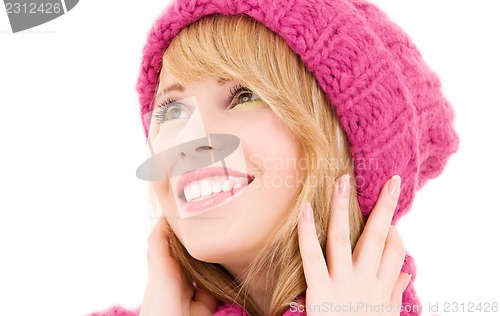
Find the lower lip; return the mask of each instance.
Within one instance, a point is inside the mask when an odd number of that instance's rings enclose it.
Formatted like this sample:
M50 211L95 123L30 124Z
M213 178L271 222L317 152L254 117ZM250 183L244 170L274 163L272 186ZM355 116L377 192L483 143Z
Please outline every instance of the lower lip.
M214 207L223 203L224 202L229 201L233 199L247 187L250 183L246 185L239 188L231 190L226 192L222 192L199 201L193 202L183 202L182 206L184 211L189 212L195 212Z

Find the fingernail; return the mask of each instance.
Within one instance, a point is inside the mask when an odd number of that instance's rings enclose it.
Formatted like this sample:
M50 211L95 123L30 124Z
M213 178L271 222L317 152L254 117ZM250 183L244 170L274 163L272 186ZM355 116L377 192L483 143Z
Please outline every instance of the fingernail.
M401 181L401 177L398 175L394 175L391 179L389 183L389 187L388 187L390 195L394 197L396 197L399 192Z
M305 221L311 221L312 219L312 209L310 203L307 203L307 204L303 210L303 217Z
M348 195L348 192L350 176L349 174L345 174L340 178L340 182L339 191L340 196L345 197Z

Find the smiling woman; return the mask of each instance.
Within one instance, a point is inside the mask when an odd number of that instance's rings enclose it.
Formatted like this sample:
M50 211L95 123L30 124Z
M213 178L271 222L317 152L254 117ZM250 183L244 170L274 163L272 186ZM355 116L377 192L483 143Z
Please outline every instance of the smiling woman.
M158 134L165 133L172 138L185 142L207 134L228 134L237 136L242 145L243 165L229 156L227 166L244 181L239 189L232 186L239 184L233 173L222 167L217 175L223 189L235 189L234 195L226 194L230 199L209 203L209 199L216 200L222 193L203 198L202 192L209 183L217 192L218 186L211 172L199 182L189 183L188 196L201 196L204 206L211 205L198 211L210 212L193 220L179 221L182 210L177 207L175 189L176 181L154 182L153 187L169 226L175 234L171 236L172 255L178 260L188 276L200 286L207 289L223 302L238 302L254 315L263 314L265 309L282 311L304 291L305 287L296 229L298 215L305 202L309 200L320 215L318 219L322 231L326 231L331 195L332 182L344 173L353 173L346 137L315 79L282 39L257 22L245 17L206 17L182 30L172 42L163 57L163 66L159 78L158 91L164 91L164 95L156 100L154 114L162 113L177 117L172 120L151 120L149 137L154 143ZM354 195L352 194L351 220L353 245L358 238L362 225L361 214ZM346 169L335 169L313 162L322 158L341 159ZM266 288L254 280L273 280L280 292L272 295L274 286ZM183 160L176 158L170 171L176 175L175 166L193 157L185 156ZM312 168L297 168L301 159L308 161ZM168 87L183 86L182 91L167 93ZM178 102L194 96L197 104ZM201 119L197 124L193 114L195 107ZM285 185L275 179L294 179ZM178 112L164 112L167 107L178 109ZM323 245L327 236L323 233L320 238ZM183 132L180 125L189 136L178 136ZM233 285L236 279L241 281L240 285ZM165 144L167 136L158 143ZM209 30L220 36L211 36ZM201 135L195 132L201 126ZM270 265L279 269L269 270Z
M247 313L251 315L335 315L346 306L361 308L355 315L380 315L381 311L368 306L383 306L384 315L420 315L420 304L413 285L415 267L393 225L410 207L416 190L442 171L449 156L457 150L458 139L453 127L453 111L441 94L439 80L427 66L409 38L376 7L362 1L301 0L264 2L249 0L235 2L227 0L197 1L178 0L154 24L145 48L138 88L146 138L154 153L162 158L159 171L166 179L149 179L161 215L148 240L149 279L140 312L142 316L161 315L230 315Z

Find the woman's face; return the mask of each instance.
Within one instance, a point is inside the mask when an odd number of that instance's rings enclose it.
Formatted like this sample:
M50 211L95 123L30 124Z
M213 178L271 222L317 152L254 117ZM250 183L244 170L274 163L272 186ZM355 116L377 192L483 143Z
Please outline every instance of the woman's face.
M300 191L300 179L302 174L299 165L301 154L300 146L270 108L256 94L233 81L218 78L197 82L180 88L168 70L163 69L161 73L150 134L155 149L173 148L168 156L167 181L153 182L153 188L163 210L164 215L178 238L193 257L199 260L223 264L236 261L247 262L253 258L283 218L289 216L294 199ZM207 135L211 135L209 143L202 143L208 141Z

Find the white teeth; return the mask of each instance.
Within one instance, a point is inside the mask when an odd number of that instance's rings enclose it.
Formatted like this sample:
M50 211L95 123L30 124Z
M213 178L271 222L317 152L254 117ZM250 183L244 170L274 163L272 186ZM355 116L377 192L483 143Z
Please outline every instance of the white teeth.
M198 181L194 181L190 187L190 194L192 199L195 198L199 197L201 194L200 186Z
M185 186L184 189L184 196L187 201L191 200L192 199L191 197L189 187L191 186Z
M211 181L208 179L206 178L200 181L201 193L202 196L208 196L212 194L212 188Z
M218 182L213 183L212 190L213 193L217 193L221 192L222 188L222 187L221 183L217 181Z
M184 194L187 201L189 201L197 198L200 197L201 193L201 192L198 181L195 181L185 186L184 190Z
M233 186L233 181L232 183L231 179L228 179L224 181L222 185L222 190L223 192L227 192L231 190Z
M214 194L222 192L227 192L233 189L237 189L242 187L248 184L248 180L247 177L237 177L229 176L229 179L225 176L211 176L198 181L194 181L187 184L184 188L184 196L187 202L191 202L194 200L198 201L206 198Z
M235 187L236 186L240 187L248 184L248 178L246 177L237 177L233 178L233 179L235 183Z

